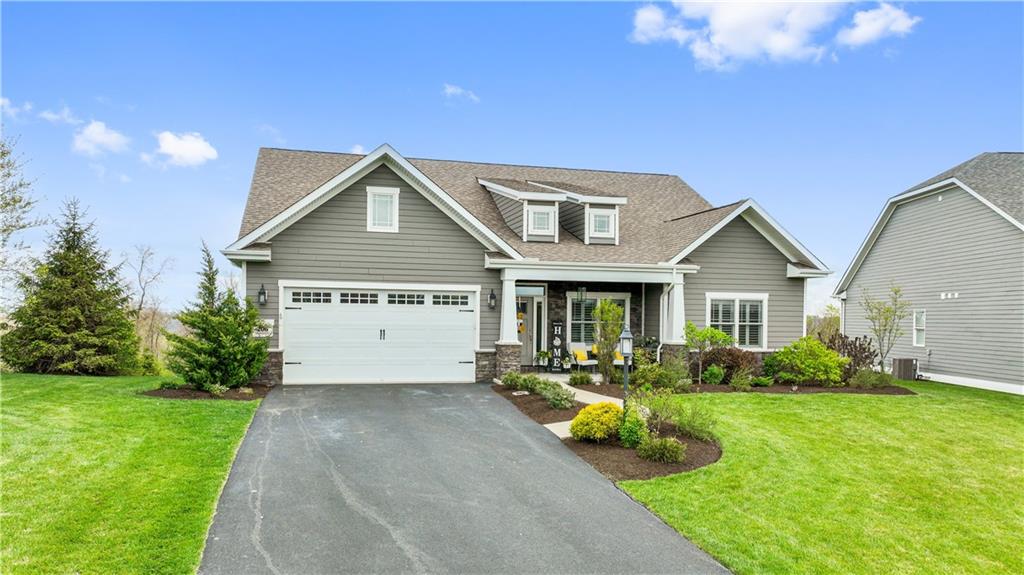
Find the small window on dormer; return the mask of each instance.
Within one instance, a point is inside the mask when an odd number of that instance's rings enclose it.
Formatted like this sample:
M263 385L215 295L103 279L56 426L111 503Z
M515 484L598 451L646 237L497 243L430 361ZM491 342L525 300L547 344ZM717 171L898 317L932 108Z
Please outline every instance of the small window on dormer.
M528 224L527 233L530 235L554 235L556 223L556 208L549 206L535 206L531 205L527 207L528 217Z
M367 231L376 232L387 232L396 233L400 230L398 224L399 210L399 189L367 186Z
M616 234L616 214L615 210L601 209L596 209L592 208L590 211L590 225L589 236L596 238L615 238Z

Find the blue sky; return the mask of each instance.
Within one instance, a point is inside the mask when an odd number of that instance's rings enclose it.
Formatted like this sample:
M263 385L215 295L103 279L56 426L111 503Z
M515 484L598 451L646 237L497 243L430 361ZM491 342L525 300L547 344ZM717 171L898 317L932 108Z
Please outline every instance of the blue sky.
M115 256L142 242L176 262L159 293L172 308L192 298L200 238L219 250L235 238L259 146L338 151L389 143L406 156L675 173L717 205L752 196L837 273L812 288L815 308L842 273L887 197L983 151L1023 149L1024 9L1020 3L863 4L684 7L638 3L490 4L10 4L2 7L2 86L4 132L17 137L44 214L54 214L65 197L77 196L89 207L104 244Z

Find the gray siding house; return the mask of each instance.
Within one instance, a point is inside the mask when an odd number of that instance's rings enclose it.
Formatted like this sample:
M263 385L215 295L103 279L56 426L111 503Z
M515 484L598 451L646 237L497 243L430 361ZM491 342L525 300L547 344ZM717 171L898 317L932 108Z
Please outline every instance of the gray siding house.
M865 291L875 298L886 297L891 285L900 286L913 311L903 327L904 334L895 345L890 358L917 358L919 372L928 379L1024 395L1024 194L1024 153L984 153L920 184L889 200L834 292L841 301L841 323L843 332L851 336L868 336L870 328L860 302Z
M561 359L594 343L593 307L606 298L623 305L633 334L658 338L662 355L680 351L686 321L718 327L736 336L738 346L768 352L803 335L805 280L830 274L827 268L751 199L714 208L677 176L405 158L385 144L367 155L264 149L259 152L238 239L221 252L242 269L244 288L267 322L272 357L263 376L272 383L478 382L535 363L539 351L548 350Z

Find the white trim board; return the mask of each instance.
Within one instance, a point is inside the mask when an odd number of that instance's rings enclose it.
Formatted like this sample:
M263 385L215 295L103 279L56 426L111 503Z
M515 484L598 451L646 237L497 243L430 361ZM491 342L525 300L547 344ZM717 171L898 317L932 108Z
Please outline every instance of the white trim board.
M926 380L937 383L942 383L969 387L1019 395L1024 395L1024 384L1015 384L975 378L944 374L937 372L922 372L918 374Z
M850 265L842 276L833 293L836 296L847 289L889 220L892 214L899 205L958 187L966 192L994 211L1020 230L1024 232L1024 225L996 206L962 182L954 177L890 198L885 205L858 249Z
M769 293L725 292L705 292L705 327L711 326L711 300L731 300L734 304L734 318L733 325L737 332L732 336L734 340L734 347L753 352L766 352L771 350L767 347L768 337L768 313ZM741 300L762 302L762 331L761 335L762 343L760 347L743 346L739 344L738 332L739 320L739 304Z
M267 241L381 165L387 165L421 194L487 247L504 253L514 259L522 259L522 255L481 222L389 145L383 144L337 175L318 187L283 211L222 250L224 255L244 248L253 243Z

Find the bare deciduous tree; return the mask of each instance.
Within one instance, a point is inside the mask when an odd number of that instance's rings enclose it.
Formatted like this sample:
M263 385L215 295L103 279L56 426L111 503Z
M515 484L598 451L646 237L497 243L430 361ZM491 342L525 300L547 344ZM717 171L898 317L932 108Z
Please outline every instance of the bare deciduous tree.
M172 268L173 259L166 258L157 263L155 254L150 245L135 245L135 256L124 255L127 265L134 273L133 288L136 296L135 307L136 315L140 314L145 307L152 288L159 284L165 272Z
M25 162L14 151L16 141L8 139L0 139L0 281L2 282L5 304L7 291L19 274L24 271L30 261L28 246L18 237L21 232L43 225L46 219L34 217L30 214L38 201L31 195L32 182L25 179L22 170Z

